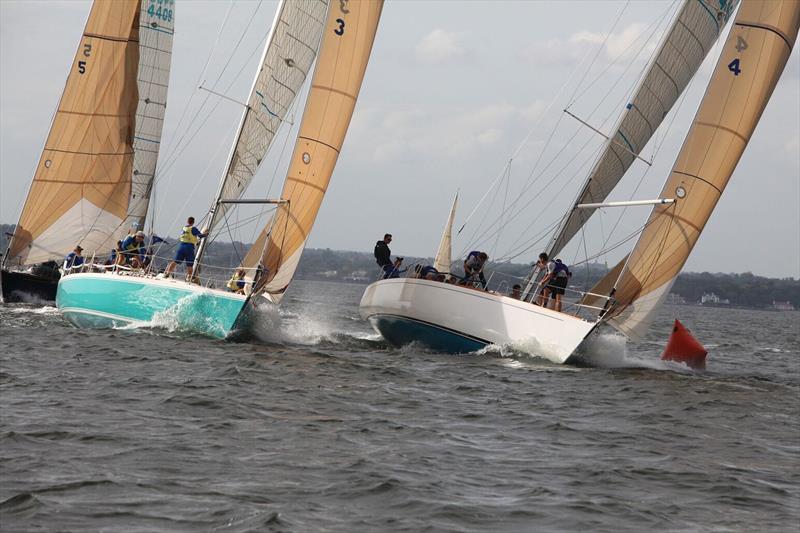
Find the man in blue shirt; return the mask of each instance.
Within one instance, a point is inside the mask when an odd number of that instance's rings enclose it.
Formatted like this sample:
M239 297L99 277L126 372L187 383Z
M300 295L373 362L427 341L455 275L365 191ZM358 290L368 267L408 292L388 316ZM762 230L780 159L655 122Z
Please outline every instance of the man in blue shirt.
M180 244L177 250L174 260L169 263L164 273L165 277L171 276L178 263L185 263L186 267L186 277L187 281L192 281L193 267L195 259L195 249L200 240L208 235L194 227L195 217L189 217L186 225L182 228L182 232L180 238Z
M144 260L145 248L144 244L145 236L144 231L137 231L136 233L128 235L122 242L118 258L119 264L129 264L134 268L141 268Z
M82 246L77 245L74 250L65 257L64 264L64 269L66 270L83 265L84 263L84 259L82 255Z

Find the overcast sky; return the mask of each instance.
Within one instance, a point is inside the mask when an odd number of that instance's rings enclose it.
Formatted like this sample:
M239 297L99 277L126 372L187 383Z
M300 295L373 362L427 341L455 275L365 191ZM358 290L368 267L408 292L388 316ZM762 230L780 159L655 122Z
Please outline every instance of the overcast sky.
M403 255L433 256L455 191L460 189L459 226L526 138L509 172L454 243L454 255L474 245L487 250L492 257L511 257L527 247L525 243L558 218L574 198L603 139L561 112L565 106L601 130L608 132L674 10L674 3L657 1L613 2L394 1L386 4L354 119L309 246L371 251L375 241L388 231L394 234L393 252ZM203 216L215 191L242 108L197 90L198 79L233 98L245 101L276 2L244 0L235 3L221 33L229 2L178 0L172 73L155 203L155 230L174 236L187 215ZM686 266L689 271L752 272L762 276L800 276L800 59L796 50L729 185ZM13 223L18 217L90 7L89 0L0 0L0 222ZM720 50L714 49L677 109L643 154L654 159L652 168L637 162L611 199L650 198L657 196L678 152ZM609 239L620 211L609 210L588 225L586 250L591 254L631 233L646 220L650 208L629 208ZM277 138L251 189L251 196L278 195L294 133L290 129ZM499 234L477 237L501 214L518 213ZM578 242L563 253L570 263L586 255ZM514 261L532 260L541 246L535 243ZM257 228L240 229L236 237L248 241ZM630 248L623 247L607 255L609 264Z

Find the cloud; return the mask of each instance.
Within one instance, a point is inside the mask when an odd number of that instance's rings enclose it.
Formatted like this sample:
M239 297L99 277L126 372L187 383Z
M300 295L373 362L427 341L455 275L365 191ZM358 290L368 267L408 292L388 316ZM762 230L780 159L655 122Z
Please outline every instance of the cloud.
M439 64L462 58L466 53L465 48L460 44L461 34L447 31L443 29L435 29L419 41L415 48L416 57L421 62L433 64Z
M487 104L481 107L449 109L410 107L387 112L382 108L360 108L356 114L356 129L351 128L347 141L362 148L359 150L374 162L393 162L416 158L420 160L437 159L444 157L473 157L480 158L493 151L506 149L505 144L519 142L527 133L545 108L544 102L537 101L519 107L505 102Z
M598 46L602 45L603 49L598 56L598 62L609 63L620 60L630 60L638 55L638 59L643 61L649 58L657 45L657 38L646 39L644 34L648 27L645 23L632 23L618 32L610 34L600 33L584 30L574 33L566 39L551 39L547 41L532 43L521 52L522 57L530 63L540 66L571 66L580 61L587 55L596 51Z

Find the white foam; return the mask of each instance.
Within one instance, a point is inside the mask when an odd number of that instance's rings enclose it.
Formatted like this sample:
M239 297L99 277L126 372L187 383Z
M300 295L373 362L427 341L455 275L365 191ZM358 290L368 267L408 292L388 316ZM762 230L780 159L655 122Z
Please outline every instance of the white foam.
M607 368L627 368L634 367L658 369L665 369L669 368L660 360L645 360L634 357L628 352L627 338L617 333L609 332L593 335L584 342L580 349L580 358L586 363L592 366Z
M46 306L37 308L19 307L15 307L9 308L9 311L13 313L28 314L53 315L60 313L57 307L51 306Z

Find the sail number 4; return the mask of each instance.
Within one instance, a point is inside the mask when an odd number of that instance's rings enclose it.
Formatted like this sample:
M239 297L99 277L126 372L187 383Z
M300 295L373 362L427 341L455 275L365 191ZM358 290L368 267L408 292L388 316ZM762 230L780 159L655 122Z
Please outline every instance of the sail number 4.
M736 77L741 73L740 62L740 58L735 58L732 62L728 64L728 69L733 72ZM737 36L735 48L740 53L748 48L748 44L744 38L740 36Z

